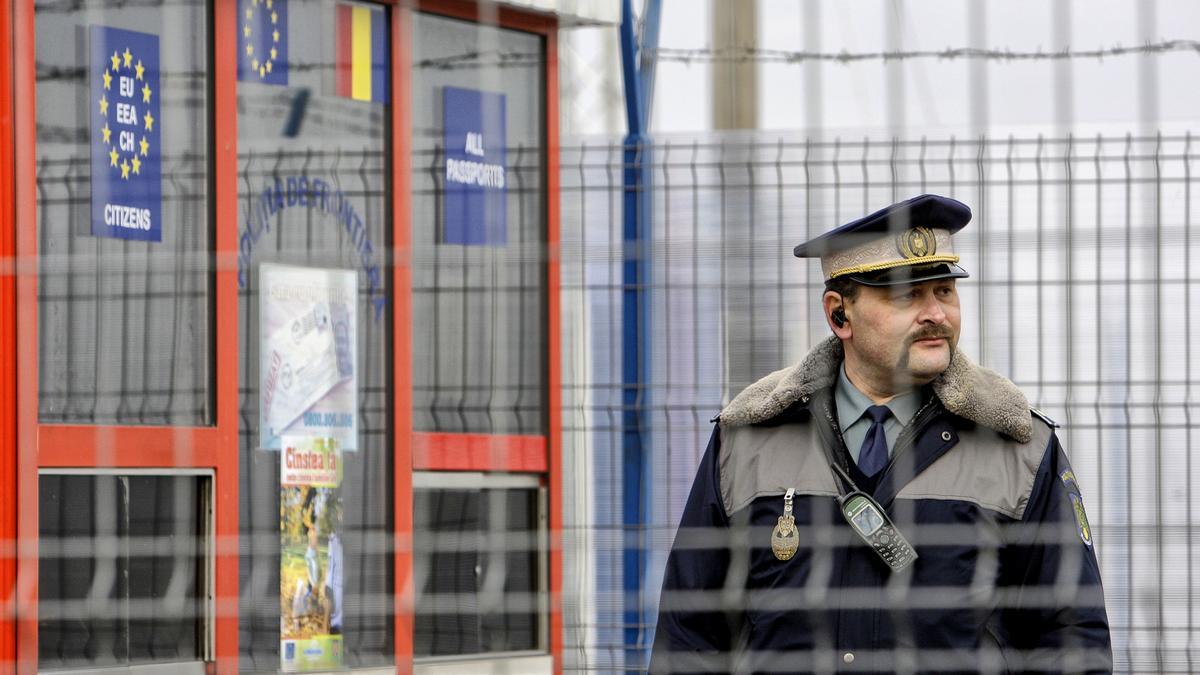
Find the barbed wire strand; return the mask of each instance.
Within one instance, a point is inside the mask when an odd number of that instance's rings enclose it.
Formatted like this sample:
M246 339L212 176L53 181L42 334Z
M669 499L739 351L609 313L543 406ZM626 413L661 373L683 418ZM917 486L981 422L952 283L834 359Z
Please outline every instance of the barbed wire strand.
M683 62L741 62L750 61L784 63L801 63L811 61L822 61L844 63L868 61L895 61L917 59L978 59L1002 61L1043 61L1073 59L1098 59L1134 55L1153 55L1176 52L1194 52L1200 55L1200 40L1166 40L1134 46L1117 45L1106 48L1075 50L1068 48L1052 51L1043 50L1023 51L1001 48L991 49L964 47L935 50L914 50L859 52L840 51L836 52L795 51L742 47L715 49L701 48L689 49L662 47L650 52L660 61Z

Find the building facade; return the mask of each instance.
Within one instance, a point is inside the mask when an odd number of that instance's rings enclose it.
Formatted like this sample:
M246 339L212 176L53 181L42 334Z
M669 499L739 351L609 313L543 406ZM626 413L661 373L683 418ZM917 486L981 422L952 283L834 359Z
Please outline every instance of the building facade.
M0 233L0 256L10 264L0 283L0 539L7 545L0 561L0 661L24 672L106 668L121 672L263 672L343 669L453 672L561 670L562 498L558 315L558 31L564 26L617 20L607 2L341 2L337 0L211 0L197 3L11 0L0 14L5 45L0 86L0 201L9 220Z

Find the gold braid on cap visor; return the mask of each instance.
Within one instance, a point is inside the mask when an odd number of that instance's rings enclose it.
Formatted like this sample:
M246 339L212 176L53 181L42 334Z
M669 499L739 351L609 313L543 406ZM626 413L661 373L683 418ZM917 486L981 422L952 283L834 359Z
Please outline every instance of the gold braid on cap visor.
M822 269L827 280L851 274L860 274L902 267L945 263L956 264L960 258L953 252L950 230L939 228L914 227L897 235L879 237L856 246L834 252L821 258Z
M953 254L910 259L898 260L868 264L834 270L830 274L829 279L851 274L860 274L901 267L943 263L957 264L961 257Z

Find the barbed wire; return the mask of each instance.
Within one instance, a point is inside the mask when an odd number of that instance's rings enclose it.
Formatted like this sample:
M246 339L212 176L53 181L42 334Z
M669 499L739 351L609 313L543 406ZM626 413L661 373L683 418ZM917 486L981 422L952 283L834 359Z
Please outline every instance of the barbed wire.
M449 70L472 69L482 67L511 68L525 68L539 66L542 62L542 56L539 52L495 51L472 51L439 58L429 58L416 61L414 65L418 69Z
M1094 58L1098 60L1129 55L1153 55L1176 52L1194 52L1200 55L1200 40L1166 40L1134 46L1116 45L1112 47L1081 50L1065 49L1053 51L1039 49L1032 51L1019 51L1006 48L992 49L964 47L939 50L919 50L860 52L841 52L795 51L742 47L733 47L718 49L698 48L690 49L661 47L649 52L661 62L667 61L688 63L741 62L803 63L809 61L820 61L844 63L867 61L898 61L927 58L946 60L963 59L980 59L1002 61L1039 61Z

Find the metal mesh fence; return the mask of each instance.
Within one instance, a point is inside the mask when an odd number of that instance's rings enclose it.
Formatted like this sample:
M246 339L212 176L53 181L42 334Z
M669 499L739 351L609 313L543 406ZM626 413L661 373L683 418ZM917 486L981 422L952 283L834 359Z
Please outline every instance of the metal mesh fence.
M1198 425L1191 414L1197 373L1191 347L1197 312L1192 168L1196 159L1191 136L823 141L802 138L733 135L662 140L653 150L653 212L649 284L642 290L650 319L649 341L636 346L649 365L637 404L645 416L651 470L638 492L648 516L630 524L625 511L622 379L622 266L634 254L621 239L623 147L605 142L573 144L560 149L565 529L545 539L563 548L566 569L562 597L566 670L640 670L649 651L666 556L711 429L710 420L732 396L764 374L797 362L828 333L819 307L822 282L814 265L790 257L792 245L886 204L924 191L952 195L973 206L975 220L955 238L970 278L958 284L963 316L962 349L979 363L1011 378L1036 406L1063 425L1058 432L1085 497L1102 574L1116 669L1122 672L1192 672L1200 662L1196 527L1200 514L1192 485L1199 476L1188 452ZM105 495L114 505L112 527L156 543L157 530L126 513L114 494L175 506L160 508L163 522L192 517L198 488L191 483L149 485L117 481ZM195 552L189 543L181 553L150 561L166 580L184 578L193 597ZM70 575L52 567L72 561L45 538L42 586ZM74 605L42 604L50 628L69 636ZM162 624L112 628L126 644L141 630L148 645L175 628ZM508 590L510 601L545 609L542 594ZM631 593L624 580L630 550L641 582ZM45 498L71 493L63 479L50 477ZM386 615L390 589L362 600ZM50 195L60 180L52 173L39 176L39 190ZM69 500L41 505L44 513L71 512ZM136 589L121 589L138 618ZM172 616L196 613L189 599ZM546 542L532 537L520 540L541 550ZM70 597L104 592L98 585Z
M1192 672L1199 661L1195 538L1200 511L1192 486L1198 474L1188 451L1197 429L1191 411L1197 374L1191 348L1198 305L1193 267L1193 144L1190 135L823 141L805 138L728 135L660 140L650 156L654 184L650 282L643 294L651 319L649 343L637 346L650 362L639 400L647 414L652 470L641 491L649 503L649 522L631 524L623 516L622 370L622 263L632 253L621 239L622 147L601 142L562 148L562 227L565 456L576 477L568 478L567 585L565 605L568 669L640 669L649 647L665 558L716 413L736 393L765 374L797 362L828 332L819 306L823 287L818 266L791 258L792 245L908 196L929 192L954 196L973 207L973 223L956 236L956 247L972 277L958 284L962 308L962 351L1014 381L1037 407L1063 426L1058 432L1085 498L1102 572L1117 671ZM645 580L632 595L623 584L623 554L630 548L642 549Z

